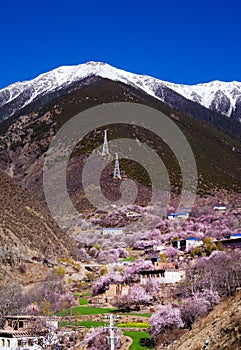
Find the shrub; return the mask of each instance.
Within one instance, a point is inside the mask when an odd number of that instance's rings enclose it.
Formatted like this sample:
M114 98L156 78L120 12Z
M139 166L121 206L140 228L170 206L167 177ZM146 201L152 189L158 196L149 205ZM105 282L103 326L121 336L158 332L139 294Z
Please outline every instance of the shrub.
M81 265L77 263L74 265L74 266L77 271L79 272L81 269Z
M26 265L22 264L20 265L19 265L18 269L21 274L25 274L26 272Z
M56 269L57 273L61 275L62 276L64 276L66 273L63 267L62 266L58 266Z

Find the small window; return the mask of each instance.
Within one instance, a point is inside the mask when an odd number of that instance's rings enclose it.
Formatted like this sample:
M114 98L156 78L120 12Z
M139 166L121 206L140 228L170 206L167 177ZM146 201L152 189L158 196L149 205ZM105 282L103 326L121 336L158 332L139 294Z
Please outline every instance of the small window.
M1 346L4 347L5 345L5 340L3 339L1 339Z
M33 346L34 345L33 340L34 339L28 339L28 344L29 346Z
M23 341L24 340L20 339L18 341L18 346L22 346L23 345Z
M7 347L10 347L10 341L11 340L7 339Z

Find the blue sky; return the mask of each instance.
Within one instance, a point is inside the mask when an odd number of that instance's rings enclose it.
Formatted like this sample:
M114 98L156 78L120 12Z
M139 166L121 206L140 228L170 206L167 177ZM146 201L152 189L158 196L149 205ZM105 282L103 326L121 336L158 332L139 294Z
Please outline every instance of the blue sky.
M173 82L190 84L212 80L241 81L241 0L225 0L185 0L181 1L175 0L123 1L86 1L78 0L58 1L54 0L30 1L26 0L18 1L1 2L1 20L0 89L14 82L31 79L40 74L62 65L69 65L83 63L91 60L96 61L103 61L117 67L137 73L150 75Z

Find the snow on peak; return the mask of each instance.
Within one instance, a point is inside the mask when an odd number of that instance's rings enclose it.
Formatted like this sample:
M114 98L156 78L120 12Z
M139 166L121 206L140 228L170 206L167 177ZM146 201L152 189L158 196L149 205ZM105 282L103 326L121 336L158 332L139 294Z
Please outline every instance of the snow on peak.
M24 107L37 97L62 88L67 86L74 82L93 75L124 83L133 86L142 90L148 94L163 101L163 96L157 96L156 91L159 86L166 87L173 90L188 99L200 103L209 109L216 97L215 104L221 103L224 95L230 100L229 109L225 114L230 115L235 108L235 104L238 96L241 96L241 83L237 82L228 82L215 81L193 85L176 84L164 81L145 75L141 75L130 73L124 70L118 69L103 62L95 62L91 61L83 64L72 66L61 66L49 72L42 74L30 81L18 82L0 90L0 107L13 101L23 94L27 95L20 101L22 101L18 108Z
M91 61L86 63L75 66L61 66L49 72L42 74L30 81L18 82L0 90L0 107L12 101L21 95L27 89L31 91L21 108L28 104L38 96L55 90L68 85L75 81L83 79L89 76L94 75L135 86L140 88L155 97L155 94L145 81L146 81L147 77L126 72L126 71L115 68L103 62L95 62ZM147 78L154 80L154 78L149 77Z
M168 82L163 82L167 87L175 91L183 96L188 99L199 103L207 108L211 108L215 100L222 98L227 98L230 102L229 108L225 115L230 116L232 112L236 107L237 97L241 95L241 83L236 81L226 82L216 80L206 83L201 83L194 85L175 84Z

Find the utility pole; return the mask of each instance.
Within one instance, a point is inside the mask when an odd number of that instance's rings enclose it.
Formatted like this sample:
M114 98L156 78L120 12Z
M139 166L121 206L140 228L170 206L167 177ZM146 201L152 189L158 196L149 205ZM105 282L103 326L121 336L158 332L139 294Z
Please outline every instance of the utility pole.
M108 143L107 134L107 130L104 130L104 142L102 150L102 156L105 156L110 155L109 150Z
M121 179L120 170L119 164L118 153L114 153L116 154L115 165L114 171L113 178L116 178Z
M111 350L115 350L115 340L114 325L113 315L111 313L110 318L110 323L109 327L110 333L110 342Z
M106 337L109 339L110 349L111 350L115 350L115 339L116 339L119 337L115 335L115 330L117 329L114 325L114 317L111 313L109 316L104 316L104 318L108 318L109 320L109 325L104 328L109 330L109 337ZM116 317L118 317L117 315Z

